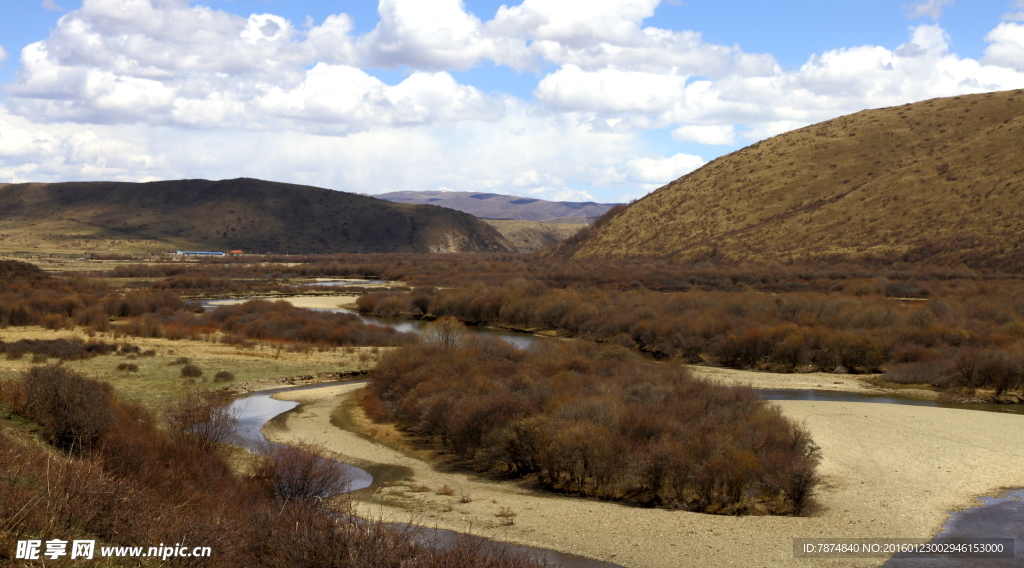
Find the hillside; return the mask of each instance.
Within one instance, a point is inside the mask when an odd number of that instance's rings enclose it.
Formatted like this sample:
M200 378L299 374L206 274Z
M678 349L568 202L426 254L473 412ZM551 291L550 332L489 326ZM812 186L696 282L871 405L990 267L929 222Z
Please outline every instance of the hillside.
M486 223L500 232L517 252L533 252L542 250L563 241L577 233L587 225L581 224L574 224L515 220L485 220Z
M654 257L684 259L712 257L769 261L873 257L909 261L1024 270L1024 158L1024 90L930 100L898 107L864 111L776 136L715 160L700 169L653 192L578 242L561 246L553 254L583 257Z
M480 218L500 220L554 221L565 224L584 224L603 214L614 205L589 202L555 202L515 196L489 193L433 191L414 192L410 191L379 194L374 197L394 202L416 204L432 204L465 212Z
M513 250L509 244L496 230L470 215L442 207L391 203L368 197L320 188L243 178L223 181L183 180L144 183L94 182L12 184L0 187L0 250L80 251L113 248L147 250L189 249L327 253L336 252L465 252Z

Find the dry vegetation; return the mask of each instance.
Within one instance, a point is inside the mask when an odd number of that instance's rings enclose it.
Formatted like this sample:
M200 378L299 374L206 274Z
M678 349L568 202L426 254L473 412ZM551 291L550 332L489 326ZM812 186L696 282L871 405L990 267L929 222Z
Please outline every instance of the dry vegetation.
M658 365L645 362L621 347L579 342L553 344L527 352L513 348L502 340L469 340L454 318L441 318L428 333L428 342L386 353L374 374L362 405L375 420L394 421L426 440L438 443L482 469L501 472L515 477L532 476L545 489L648 505L724 514L763 513L798 514L814 483L818 452L806 431L781 416L778 409L760 400L751 389L717 386L692 377L682 365Z
M174 559L174 565L294 567L415 566L516 568L542 565L524 556L462 540L449 544L422 544L409 530L329 513L317 503L345 485L341 469L312 452L318 449L310 446L264 453L251 477L233 472L213 439L229 428L219 404L207 398L184 401L171 411L171 435L158 428L156 420L142 407L114 402L109 385L89 380L58 366L37 368L21 380L0 383L0 404L43 425L46 436L57 448L45 448L15 434L0 431L0 561L9 562L17 539L46 537L97 539L97 546L137 546L145 550L159 542L211 547L212 558ZM346 499L340 496L333 504L347 510Z
M831 290L782 293L701 291L682 293L549 288L539 281L518 279L501 286L475 286L459 289L418 289L411 294L381 293L364 295L357 303L361 311L394 317L403 313L428 318L451 316L474 325L497 325L526 330L556 330L564 335L600 341L644 352L657 358L779 372L809 371L876 372L886 369L892 382L930 384L956 389L991 389L993 397L1022 388L1024 371L1024 284L1014 280L997 282L942 281L898 284L883 279L830 281ZM928 301L893 300L886 292L927 296Z
M1024 207L1024 170L1020 166L1019 141L1024 135L1024 91L1019 90L930 100L901 106L860 112L783 134L720 158L641 199L589 239L562 247L559 254L583 257L674 259L721 258L772 261L875 257L881 259L1021 270L1024 219L1012 213Z
M545 223L537 221L511 220L484 220L487 224L497 229L510 244L513 250L520 252L533 252L542 250L570 238L587 225L581 224L567 224Z

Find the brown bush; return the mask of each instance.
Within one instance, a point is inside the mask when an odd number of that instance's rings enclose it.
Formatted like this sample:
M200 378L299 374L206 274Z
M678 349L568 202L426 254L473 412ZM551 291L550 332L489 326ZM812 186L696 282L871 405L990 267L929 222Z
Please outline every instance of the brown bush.
M190 378L200 377L203 375L203 371L199 366L191 364L187 364L182 367L180 371L180 376L185 377L192 377Z
M796 514L814 485L818 452L805 430L785 419L777 408L759 400L751 389L720 387L691 377L685 367L675 364L651 364L621 348L584 342L542 345L527 353L499 340L473 338L446 356L443 343L427 342L394 350L383 357L361 402L369 414L379 420L392 420L428 441L442 445L479 468L518 477L532 475L547 489L608 499L718 513L770 512L780 514Z
M43 428L44 435L49 442L62 449L81 451L90 449L99 438L113 423L113 391L108 384L85 378L69 368L58 365L49 365L31 368L23 373L19 386L11 389L10 400L13 411L39 423Z
M226 395L211 391L192 392L183 395L169 408L164 413L164 420L167 424L171 437L178 442L192 444L204 450L208 450L233 439L237 423L237 413L231 410Z
M132 363L121 363L117 365L117 370L121 371L136 372L139 370L139 365Z
M261 459L254 470L254 478L264 485L275 498L286 500L310 500L323 499L345 492L350 482L346 469L342 464L323 456L324 450L322 446L304 442L295 445L267 444L260 449Z
M233 373L226 371L220 371L215 374L214 378L214 382L229 382L235 379Z

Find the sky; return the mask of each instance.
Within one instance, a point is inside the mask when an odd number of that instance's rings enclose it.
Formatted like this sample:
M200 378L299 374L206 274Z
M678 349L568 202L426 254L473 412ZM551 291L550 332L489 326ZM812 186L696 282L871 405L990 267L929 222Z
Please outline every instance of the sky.
M249 177L363 193L437 190L494 192L553 200L623 202L636 199L722 155L768 137L845 114L946 96L1024 88L1024 0L525 0L520 4L488 0L42 0L4 0L0 7L0 183L106 180L223 179Z

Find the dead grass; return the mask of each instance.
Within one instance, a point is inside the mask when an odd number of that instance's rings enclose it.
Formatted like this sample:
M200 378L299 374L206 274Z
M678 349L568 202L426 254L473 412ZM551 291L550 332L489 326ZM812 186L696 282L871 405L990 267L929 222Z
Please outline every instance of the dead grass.
M1018 247L1024 243L1024 217L1005 214L1020 207L1019 153L1014 150L1024 133L1024 90L937 99L896 107L864 111L783 134L718 159L644 197L582 244L574 257L729 258L766 262L848 256L911 254L909 258L953 263L970 258L982 263L1019 263Z

